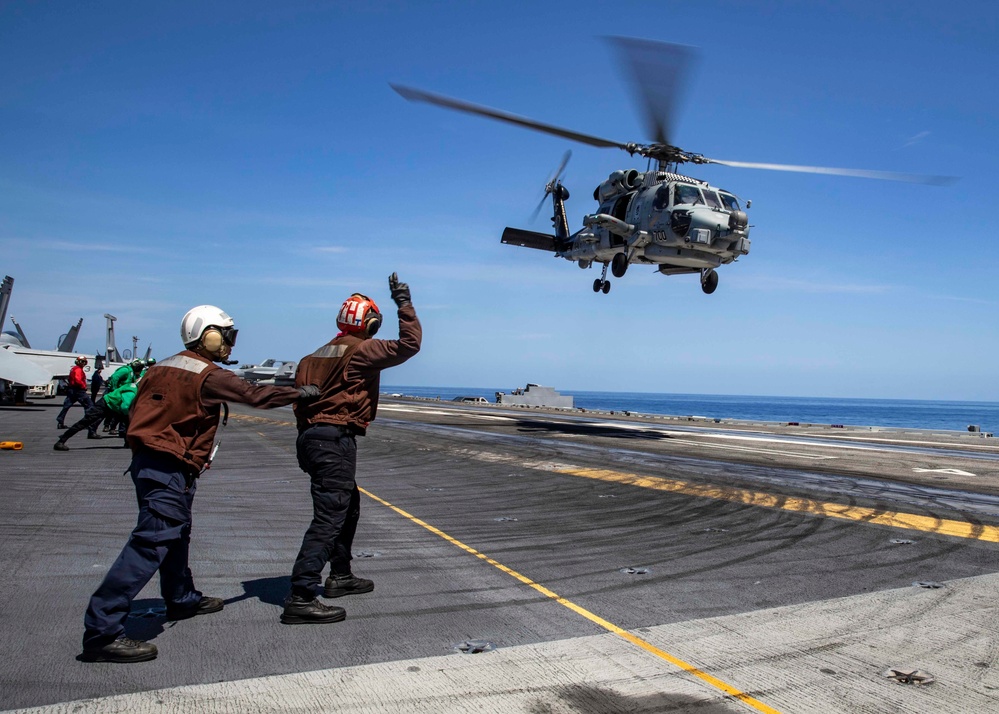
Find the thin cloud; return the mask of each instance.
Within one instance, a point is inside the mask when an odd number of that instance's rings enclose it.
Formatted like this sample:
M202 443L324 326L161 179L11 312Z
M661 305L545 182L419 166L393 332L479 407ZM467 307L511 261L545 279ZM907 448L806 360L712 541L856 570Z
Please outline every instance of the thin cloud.
M521 341L542 341L546 342L551 340L551 334L547 333L519 333L513 336L513 339Z
M347 281L309 278L305 278L296 276L288 276L284 277L274 277L254 278L254 281L271 285L298 287L343 287L347 285Z
M893 291L894 287L890 285L823 282L807 281L779 277L775 278L761 278L750 280L742 279L746 288L769 291L788 291L803 292L815 294L883 294Z
M125 243L110 243L76 242L60 240L33 240L11 238L3 239L0 243L9 244L30 244L31 249L42 249L66 252L93 252L116 253L152 253L157 252L147 247L132 245Z
M929 131L921 131L908 139L903 145L903 148L911 146L921 142L925 139L930 136L931 132Z
M990 306L994 306L997 304L995 301L977 298L958 296L931 294L926 297L933 300L944 300Z
M134 245L126 241L113 241L109 243L90 242L85 240L78 241L58 240L40 240L29 238L0 238L0 245L16 248L29 248L33 251L42 250L63 253L106 253L142 255L159 255L170 256L170 252L163 249L151 246Z
M339 310L342 305L342 302L333 303L317 302L315 303L301 303L294 305L294 309L307 310Z
M89 252L93 251L104 252L131 252L136 249L130 246L123 245L92 243L76 243L65 241L53 241L36 244L44 247L67 251L80 251Z

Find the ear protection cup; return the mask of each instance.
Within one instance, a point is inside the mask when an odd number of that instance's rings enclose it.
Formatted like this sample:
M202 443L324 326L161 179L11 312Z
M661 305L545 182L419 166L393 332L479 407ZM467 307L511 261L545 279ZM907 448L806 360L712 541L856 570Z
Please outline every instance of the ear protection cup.
M375 335L378 331L382 323L382 316L373 310L369 310L369 313L364 322L364 327L366 334L370 337Z
M224 343L223 336L219 330L212 328L205 331L202 336L201 343L205 350L213 354L219 353Z

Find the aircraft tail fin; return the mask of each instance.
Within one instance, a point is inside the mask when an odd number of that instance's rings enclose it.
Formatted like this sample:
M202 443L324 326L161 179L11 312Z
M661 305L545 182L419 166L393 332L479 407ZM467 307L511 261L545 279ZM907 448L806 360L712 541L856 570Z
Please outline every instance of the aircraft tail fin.
M58 345L57 351L64 352L73 352L83 320L83 318L80 318L76 325L71 327L67 333L63 336Z
M11 276L5 276L0 286L0 330L5 322L14 280Z
M11 321L14 326L17 333L18 338L21 343L23 347L30 349L31 346L24 332L19 324L13 316L10 317Z

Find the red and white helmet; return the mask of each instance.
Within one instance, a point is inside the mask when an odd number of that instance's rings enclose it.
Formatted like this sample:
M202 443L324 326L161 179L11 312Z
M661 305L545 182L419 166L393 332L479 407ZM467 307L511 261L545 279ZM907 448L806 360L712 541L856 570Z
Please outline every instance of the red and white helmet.
M82 355L75 358L75 365L82 367L88 365L88 358Z
M359 293L354 293L345 301L341 307L336 320L338 328L345 333L372 336L376 333L382 323L382 318L379 308L373 300Z

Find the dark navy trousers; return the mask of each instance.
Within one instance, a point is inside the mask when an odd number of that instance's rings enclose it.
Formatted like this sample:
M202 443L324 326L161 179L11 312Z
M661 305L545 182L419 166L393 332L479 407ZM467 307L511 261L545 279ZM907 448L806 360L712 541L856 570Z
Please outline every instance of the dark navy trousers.
M87 429L89 434L95 434L102 420L114 413L106 404L102 396L88 408L82 418L67 429L61 436L59 440L65 442L81 430Z
M293 594L312 599L326 565L329 561L331 574L343 575L351 572L351 549L359 518L360 508L359 492L355 482L356 464L356 441L354 435L334 426L320 425L301 432L296 443L299 466L310 475L314 512L313 519L305 534L301 548L293 568L291 582Z
M57 416L57 424L63 424L66 416L69 410L73 404L78 403L86 410L90 409L93 405L89 395L85 389L73 388L68 388L66 396L61 410Z
M99 648L123 635L132 601L158 570L161 594L170 610L188 611L196 608L203 595L194 588L193 576L188 564L193 502L196 486L196 478L186 478L183 464L175 458L152 451L140 451L134 455L130 468L139 508L137 523L125 546L91 599L84 618L85 632L83 640L84 649Z

